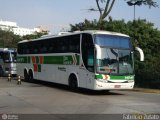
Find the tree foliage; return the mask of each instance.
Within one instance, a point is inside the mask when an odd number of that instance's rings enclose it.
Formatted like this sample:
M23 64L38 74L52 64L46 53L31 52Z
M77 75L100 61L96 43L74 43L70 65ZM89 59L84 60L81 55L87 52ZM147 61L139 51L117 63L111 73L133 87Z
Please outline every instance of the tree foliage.
M158 7L157 1L156 3L154 0L124 0L127 1L128 5L134 5L132 4L140 6L143 5L149 6L149 8L154 7Z
M8 31L4 31L0 29L0 47L3 48L16 48L17 47L17 43L22 40L27 40L25 39L29 40L32 39L36 39L42 36L43 35L45 35L49 33L47 32L35 32L34 34L28 35L22 37L18 35L16 35L12 32Z
M0 29L0 47L3 48L8 48L6 47L12 48L16 48L17 46L17 42L18 42L23 39L20 38L20 36L16 35L15 36L13 32L5 31L4 31Z
M98 23L99 25L99 29L104 29L102 28L103 26L103 20L107 17L108 17L116 1L114 0L95 0L96 2L97 9L95 8L91 8L88 10L93 11L99 11L100 16L99 17ZM131 6L134 5L139 5L137 6L145 5L150 7L148 8L154 7L158 7L157 1L156 3L154 0L125 0L125 2L129 3L127 4Z
M135 66L136 80L136 84L137 86L155 88L160 88L159 83L160 85L160 53L159 49L160 43L160 32L158 29L154 28L154 24L146 21L147 20L140 20L140 19L133 21L128 21L126 24L124 20L117 20L103 21L103 25L104 30L118 32L122 33L127 34L131 37L132 42L134 46L138 46L143 49L145 56L145 60L144 62L140 62L138 56L139 58L138 53L137 55L135 51ZM90 29L97 30L99 29L98 22L99 21L93 20L95 21L84 20L86 21L73 25L71 25L71 29L72 31L79 30L86 30Z
M40 38L41 36L46 35L49 33L47 32L35 32L35 33L30 35L26 35L22 37L23 40L27 40Z

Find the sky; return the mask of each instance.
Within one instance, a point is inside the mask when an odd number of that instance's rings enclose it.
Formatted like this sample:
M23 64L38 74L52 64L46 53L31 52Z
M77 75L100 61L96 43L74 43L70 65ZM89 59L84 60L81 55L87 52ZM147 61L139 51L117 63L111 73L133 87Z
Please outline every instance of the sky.
M99 17L99 13L97 12L89 12L87 9L94 7L96 8L96 4L95 0L0 0L0 20L16 22L18 26L28 28L33 28L39 26L43 26L48 28L53 34L58 32L64 29L64 30L68 30L70 24L74 24L85 21L83 20L86 19L91 20L98 19ZM150 22L154 23L155 28L156 28L160 29L160 0L154 0L159 4L159 8L151 8L150 10L148 6L142 6L140 7L136 6L136 19L140 18L141 19L145 19ZM124 19L126 22L130 20L133 20L134 16L134 11L133 6L128 6L124 0L116 0L115 4L110 14L110 17L111 15L113 19L119 20Z

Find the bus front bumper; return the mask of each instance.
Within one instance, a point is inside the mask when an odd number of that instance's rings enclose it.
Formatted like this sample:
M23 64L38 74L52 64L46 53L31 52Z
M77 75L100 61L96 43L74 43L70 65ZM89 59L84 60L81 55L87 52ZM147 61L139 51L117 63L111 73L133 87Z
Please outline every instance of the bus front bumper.
M101 82L97 80L94 82L96 82L95 87L94 86L95 90L107 90L120 89L133 89L135 82L134 84L134 80L130 81L132 82L124 83L120 83L116 82L114 83L110 83L106 82L105 84L105 82Z

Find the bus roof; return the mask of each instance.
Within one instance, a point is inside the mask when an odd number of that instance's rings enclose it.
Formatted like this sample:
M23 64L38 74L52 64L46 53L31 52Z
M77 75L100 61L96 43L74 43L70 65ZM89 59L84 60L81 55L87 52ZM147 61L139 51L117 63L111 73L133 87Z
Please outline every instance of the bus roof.
M42 40L47 38L50 39L48 38L53 38L65 36L74 35L83 33L87 33L92 35L97 34L101 34L112 35L126 37L130 37L128 35L120 33L107 31L97 30L84 30L86 31L82 31L68 32L63 32L62 34L60 33L57 35L45 35L37 39L25 40L19 42L19 43L23 43L28 42Z
M128 35L116 32L107 31L97 30L85 30L87 31L83 31L91 34L102 34L113 35L117 36L130 37Z

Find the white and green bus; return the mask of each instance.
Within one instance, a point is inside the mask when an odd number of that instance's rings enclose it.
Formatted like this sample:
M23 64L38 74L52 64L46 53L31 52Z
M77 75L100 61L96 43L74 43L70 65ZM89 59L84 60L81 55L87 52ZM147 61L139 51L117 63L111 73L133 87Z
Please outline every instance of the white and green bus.
M16 49L14 48L0 48L0 76L8 76L8 74L12 75L13 76L17 74L16 67Z
M132 89L134 86L134 76L135 78L134 71L134 50L128 35L118 33L103 31L98 31L92 30L94 31L84 31L76 32L54 36L50 35L51 36L44 36L38 39L32 40L25 40L18 43L17 66L17 75L24 77L25 80L33 80L33 79L52 82L61 84L68 85L73 89L78 88L85 88L95 90L125 89ZM140 53L141 60L143 61L144 57L143 52L140 48L136 48Z

